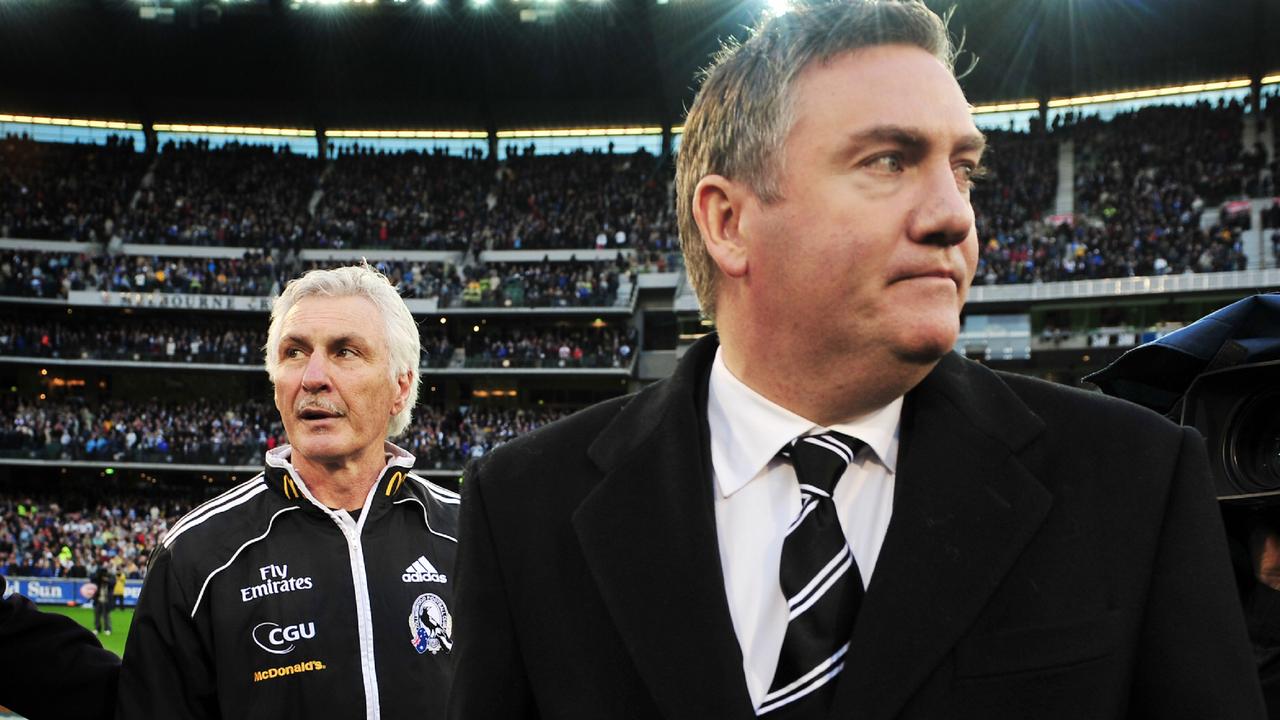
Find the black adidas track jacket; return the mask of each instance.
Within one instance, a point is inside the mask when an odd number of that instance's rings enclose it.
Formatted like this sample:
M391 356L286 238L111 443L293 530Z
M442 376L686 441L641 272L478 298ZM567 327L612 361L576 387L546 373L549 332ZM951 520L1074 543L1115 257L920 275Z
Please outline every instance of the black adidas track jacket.
M268 452L265 472L193 510L171 527L153 556L128 639L120 685L117 717L126 720L160 718L261 718L275 720L290 717L367 718L443 718L452 677L452 579L459 497L412 474L413 456L388 443L389 461L358 517L317 504L288 461L288 445Z

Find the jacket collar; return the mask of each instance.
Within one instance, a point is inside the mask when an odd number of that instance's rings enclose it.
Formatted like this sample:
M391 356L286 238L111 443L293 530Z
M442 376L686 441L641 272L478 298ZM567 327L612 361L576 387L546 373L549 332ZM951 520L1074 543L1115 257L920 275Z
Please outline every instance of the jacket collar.
M893 717L966 630L1041 523L1053 500L1019 456L1042 432L1044 423L992 372L951 353L906 397L893 517L855 631L851 656L840 679L832 715L884 720ZM638 669L666 718L753 718L725 592L714 517L705 409L707 377L718 340L712 335L692 345L672 376L643 390L624 408L588 448L588 454L605 475L572 516L585 559Z
M707 378L717 343L713 335L692 345L671 377L646 388L630 402L587 450L605 476L577 509L572 519L584 556L616 626L664 717L701 720L710 716L727 720L754 718L726 598L716 536L705 409Z
M839 681L831 716L883 720L896 716L918 687L967 630L1042 523L1053 498L1038 480L1026 449L1042 432L1045 424L993 372L952 353L907 397L892 520L854 630L850 655Z
M285 444L268 451L265 456L265 468L264 473L268 486L287 501L331 514L335 512L315 499L306 483L291 462L292 449L290 445ZM395 498L413 491L413 483L405 482L415 462L415 456L391 443L383 441L387 462L367 495L361 514L361 519L368 515L371 509L381 505L380 499Z

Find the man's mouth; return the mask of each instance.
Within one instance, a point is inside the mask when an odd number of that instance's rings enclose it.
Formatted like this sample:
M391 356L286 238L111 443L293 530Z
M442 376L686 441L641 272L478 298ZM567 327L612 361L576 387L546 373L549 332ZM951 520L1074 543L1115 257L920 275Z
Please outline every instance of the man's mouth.
M934 278L950 280L959 286L954 273L948 268L921 268L904 273L898 280L905 280L925 278Z
M345 414L340 408L333 404L322 400L311 400L300 404L295 410L296 416L303 420L319 420L337 418L344 416Z

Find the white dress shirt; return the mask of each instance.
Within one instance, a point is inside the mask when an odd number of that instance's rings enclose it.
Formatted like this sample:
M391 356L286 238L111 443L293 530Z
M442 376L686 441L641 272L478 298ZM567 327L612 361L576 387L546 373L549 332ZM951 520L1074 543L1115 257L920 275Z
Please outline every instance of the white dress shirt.
M867 444L836 485L833 498L844 534L857 562L865 586L869 585L889 523L892 509L902 397L868 415L824 428L766 399L741 382L728 370L718 349L710 375L707 407L713 475L717 536L731 618L742 651L745 676L753 705L757 706L769 690L787 626L788 608L778 578L786 529L799 512L802 500L792 465L776 458L776 453L794 437L833 430L858 438Z

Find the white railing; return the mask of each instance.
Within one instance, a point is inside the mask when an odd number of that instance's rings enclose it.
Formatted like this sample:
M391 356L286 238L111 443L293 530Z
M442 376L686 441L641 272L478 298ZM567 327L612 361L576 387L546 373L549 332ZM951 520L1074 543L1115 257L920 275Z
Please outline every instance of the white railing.
M1008 285L976 286L971 288L967 306L971 308L986 303L1028 303L1033 301L1114 298L1146 295L1217 291L1262 290L1280 289L1280 269L1269 269L1123 278L1085 280L1061 282Z

